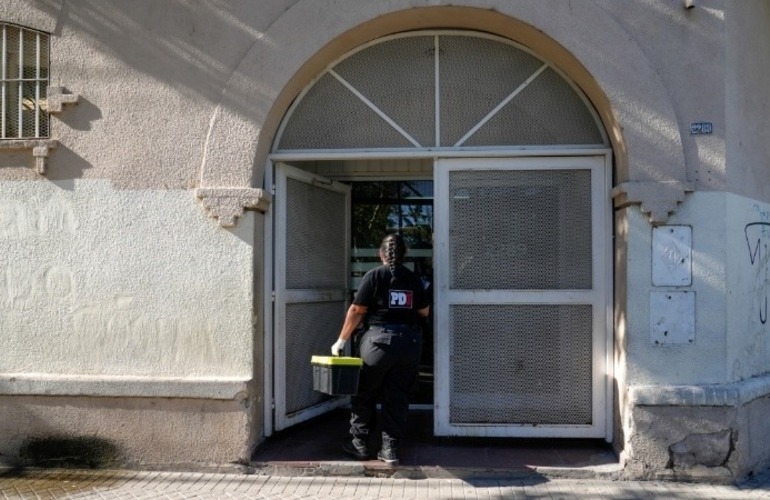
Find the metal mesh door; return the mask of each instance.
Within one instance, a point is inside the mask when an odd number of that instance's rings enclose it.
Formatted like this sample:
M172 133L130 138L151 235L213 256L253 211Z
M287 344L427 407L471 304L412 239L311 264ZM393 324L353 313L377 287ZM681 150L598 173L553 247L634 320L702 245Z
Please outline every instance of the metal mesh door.
M280 164L276 196L282 209L276 215L277 232L276 295L275 319L276 327L276 369L280 372L276 378L276 428L280 429L311 417L339 404L339 398L331 398L313 390L310 359L314 355L325 355L331 345L336 339L343 321L347 300L347 284L349 264L349 187Z
M447 216L445 224L438 232L442 274L439 289L439 348L443 357L438 377L444 377L441 425L450 434L488 435L491 429L509 428L501 435L519 435L515 429L543 429L556 426L574 426L579 429L596 428L597 376L597 336L602 300L596 285L597 217L594 205L599 169L565 159L521 160L447 160L437 166L437 200L441 197Z

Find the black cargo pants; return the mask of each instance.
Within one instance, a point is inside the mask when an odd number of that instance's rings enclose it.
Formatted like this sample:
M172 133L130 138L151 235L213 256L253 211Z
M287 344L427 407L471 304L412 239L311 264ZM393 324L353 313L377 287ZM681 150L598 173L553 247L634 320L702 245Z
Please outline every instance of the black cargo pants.
M376 404L381 401L381 417L383 446L397 447L405 432L411 388L416 378L421 353L422 341L419 327L395 324L370 327L364 334L360 342L360 355L364 363L360 375L358 394L351 399L351 425L350 432L353 437L368 441L370 433L376 427Z

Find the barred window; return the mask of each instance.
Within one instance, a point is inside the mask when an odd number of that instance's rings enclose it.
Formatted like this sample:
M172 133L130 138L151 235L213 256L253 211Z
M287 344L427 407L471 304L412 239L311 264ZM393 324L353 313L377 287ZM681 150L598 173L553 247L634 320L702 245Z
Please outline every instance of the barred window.
M45 138L49 133L49 121L47 105L47 94L49 71L49 36L45 33L0 22L0 46L2 50L0 64L0 139Z

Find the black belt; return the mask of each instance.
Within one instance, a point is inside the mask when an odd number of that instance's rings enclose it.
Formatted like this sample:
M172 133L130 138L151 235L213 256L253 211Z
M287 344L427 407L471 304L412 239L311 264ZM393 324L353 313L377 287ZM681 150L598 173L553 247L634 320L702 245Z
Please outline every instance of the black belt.
M416 332L420 332L419 328L416 324L394 323L384 323L380 324L369 324L370 328L380 328L386 330L393 330L393 333L404 333L404 331L408 331L409 333Z

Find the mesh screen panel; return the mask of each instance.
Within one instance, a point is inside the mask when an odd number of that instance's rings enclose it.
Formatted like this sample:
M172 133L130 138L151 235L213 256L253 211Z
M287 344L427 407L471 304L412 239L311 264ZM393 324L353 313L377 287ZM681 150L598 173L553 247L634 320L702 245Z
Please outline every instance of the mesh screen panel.
M367 50L355 54L338 65L335 70L423 146L433 146L435 142L434 127L435 102L434 95L434 37L429 36L396 39L376 45Z
M36 78L37 72L37 45L36 41L37 37L37 33L27 30L23 30L23 71L23 79L32 79Z
M310 363L312 355L325 355L338 336L344 318L345 302L329 302L294 304L288 304L286 310L286 413L291 414L330 398L322 393L313 390L312 367Z
M450 348L452 362L450 366L450 422L457 424L592 424L591 374L592 370L592 320L591 305L457 305L450 308Z
M543 63L528 53L508 44L485 38L461 37L441 37L440 59L441 97L441 145L452 146L524 81L536 71ZM512 144L521 144L502 137L495 144L505 145Z
M2 138L17 138L21 129L18 117L18 110L20 103L18 96L19 82L11 82L6 84L6 97L4 105L2 121L3 120L2 126L3 134Z
M286 288L294 289L346 288L346 242L344 236L347 230L344 216L329 217L329 214L343 214L347 210L346 196L342 193L325 189L292 179L288 179L287 192L287 263Z
M567 82L550 68L542 73L463 144L467 146L477 146L507 144L600 144L603 140L593 117L582 100Z
M440 123L440 147L452 147L542 65L543 61L514 45L490 38L458 35L442 35L438 37L439 51L435 51L434 36L417 35L382 41L352 55L332 68L424 147L435 147L436 121ZM547 69L460 146L500 146L560 144L603 144L605 140L594 117L576 91L552 69ZM331 75L327 73L318 80L290 115L277 149L415 148L412 144ZM440 111L438 121L435 104L436 56L439 64L438 74Z
M35 92L36 84L31 82L24 82L22 85L22 124L23 136L28 137L35 137L35 121L36 109Z
M5 75L8 80L20 79L19 62L19 55L21 52L21 46L23 35L20 37L21 30L16 27L8 25L0 25L5 31L5 45L4 50L6 54L6 60Z
M332 76L327 74L323 76L305 96L294 112L284 131L279 144L279 149L340 149L353 148L414 147L411 143Z
M592 289L592 250L591 173L587 170L558 170L536 171L506 170L471 170L449 172L449 259L450 287L454 289Z
M49 117L47 103L47 85L41 85L40 94L41 105L38 111L39 115L39 130L38 137L49 137Z

